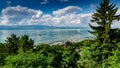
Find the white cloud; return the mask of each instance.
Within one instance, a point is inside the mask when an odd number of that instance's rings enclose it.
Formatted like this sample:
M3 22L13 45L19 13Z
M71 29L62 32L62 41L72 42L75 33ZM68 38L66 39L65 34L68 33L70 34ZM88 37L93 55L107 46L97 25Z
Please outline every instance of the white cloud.
M38 10L33 10L33 9L30 9L26 7L16 6L16 7L7 7L7 8L2 10L2 21L1 21L1 24L5 25L5 24L20 24L20 23L17 22L20 22L24 20L25 21L29 20L30 18L35 17L37 18L42 15L42 11L41 11L40 10L38 11ZM23 24L21 23L21 24Z
M53 17L53 20L52 18L54 25L58 24L56 25L65 26L78 26L83 25L81 26L86 25L86 22L88 24L91 17L90 16L92 15L88 14L77 14L71 13L73 14L68 14L61 16L57 16Z
M114 21L112 25L112 27L117 28L117 27L120 28L120 21ZM116 15L120 15L120 10L119 8L116 14Z
M44 0L39 4L48 4L50 2L48 0Z
M48 14L45 14L40 17L38 18L32 18L29 20L30 21L28 22L33 24L34 22L34 24L45 25L52 25L51 22L52 24L52 19L53 17L52 16Z
M78 13L83 9L77 6L67 6L69 7L65 7L65 8L54 11L53 10L53 15L54 15L53 19L52 19L55 24L58 24L62 26L80 26L80 24L85 23L87 23L88 24L90 21L91 14L82 14ZM82 24L85 25L86 25L86 24Z
M62 9L56 10L58 11L53 11L53 14L57 16L60 16L73 13L76 13L82 10L83 9L77 6L69 6L67 7Z
M120 14L120 10L119 8L116 14Z
M2 18L0 24L1 25L44 25L59 26L78 26L82 25L81 26L85 25L85 26L89 23L90 23L91 14L80 14L79 11L83 10L80 7L76 6L69 6L62 9L60 9L55 11L54 10L52 15L50 14L45 14L40 10L38 10L30 9L26 7L17 6L15 7L7 7L7 8L2 10Z

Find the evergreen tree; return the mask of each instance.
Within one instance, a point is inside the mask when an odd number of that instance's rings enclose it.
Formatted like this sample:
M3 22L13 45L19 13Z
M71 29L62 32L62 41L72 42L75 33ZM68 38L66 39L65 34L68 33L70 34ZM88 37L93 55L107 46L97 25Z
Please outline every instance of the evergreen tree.
M93 56L97 61L101 61L102 59L106 59L110 54L111 56L111 51L116 48L116 46L110 43L114 42L113 41L112 37L110 37L112 33L111 32L112 28L111 30L111 24L112 26L113 22L120 19L120 15L116 15L118 8L115 7L115 4L109 2L111 1L108 0L104 0L99 4L101 5L97 7L96 12L92 14L92 18L91 22L96 23L96 27L95 25L91 25L90 23L90 27L94 30L92 31L90 31L90 33L96 36L96 40L97 44L94 46L92 46L93 50Z
M20 45L18 44L19 36L18 38L15 34L11 34L11 37L8 37L6 41L5 39L6 44L5 42L6 46L6 49L9 54L17 54L17 50L19 49Z

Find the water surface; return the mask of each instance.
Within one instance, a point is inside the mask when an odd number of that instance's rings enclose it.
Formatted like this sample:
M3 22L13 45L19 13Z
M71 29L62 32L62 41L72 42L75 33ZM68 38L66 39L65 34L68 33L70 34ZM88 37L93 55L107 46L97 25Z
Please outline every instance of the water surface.
M85 38L86 37L90 37L90 35L88 31L86 30L88 29L46 29L42 30L0 30L0 42L5 42L4 39L5 41L8 36L9 38L11 34L17 34L15 35L20 36L26 34L30 36L30 38L32 38L35 42L35 44L42 43L49 43L62 41L73 40L80 40Z

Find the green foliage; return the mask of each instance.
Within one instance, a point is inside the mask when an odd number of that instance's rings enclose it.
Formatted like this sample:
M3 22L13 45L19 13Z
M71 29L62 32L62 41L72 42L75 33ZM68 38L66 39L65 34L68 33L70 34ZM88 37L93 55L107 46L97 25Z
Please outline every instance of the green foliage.
M107 57L109 58L104 60L103 59L102 64L99 64L95 67L100 68L120 68L120 51L118 50L114 50L116 51L112 51L114 55Z
M105 63L108 68L120 68L120 50L117 50L113 51L113 53L114 55L109 57L107 60L107 62Z
M111 29L111 30L110 34L111 32L110 36L114 43L116 43L120 42L120 38L119 40L120 34L120 29Z
M18 39L19 42L18 44L20 45L18 50L17 51L18 53L13 55L9 54L8 55L6 43L4 44L1 43L0 46L0 67L3 68L35 68L71 68L69 67L74 68L116 68L120 67L120 51L118 50L113 50L108 52L108 49L105 49L107 44L105 44L104 48L102 47L100 47L104 49L96 49L96 47L100 44L94 40L85 40L80 42L69 44L64 44L68 46L66 47L59 45L53 45L43 44L39 44L36 46L35 46L33 51L30 51L31 47L33 49L31 46L30 49L26 49L26 51L24 51L22 46L19 44L21 43L19 40L20 40L22 39ZM111 53L112 55L107 56L107 58L105 58L106 56L106 53ZM119 42L115 44L118 46L120 45L120 42ZM98 57L100 62L101 61L101 63L98 63ZM28 40L27 44L29 42ZM109 45L112 46L112 45L113 44ZM24 44L26 43L25 41ZM117 33L119 33L118 31ZM100 60L102 59L102 61ZM102 57L101 56L102 54Z
M5 44L6 52L7 50L8 54L12 55L16 54L20 51L23 51L24 52L28 50L33 48L34 42L31 38L30 39L28 35L24 35L20 37L18 37L14 34L12 34L10 38L9 36L6 41L5 39L6 44L5 42Z
M115 51L114 49L110 51L107 50L110 48L106 49L106 47L100 47L103 49L99 49L95 48L97 47L99 43L94 41L93 43L93 41L89 41L89 42L85 40L81 42L83 43L81 44L86 44L83 46L82 46L80 54L80 57L78 66L81 68L119 68L120 66L120 58L119 60L120 56L120 50L116 49ZM120 41L119 43L115 43L116 46L119 46L120 45ZM85 45L89 44L89 46L85 46ZM113 47L115 46L111 44L110 46L114 46ZM109 54L109 56L107 55L105 54ZM101 62L102 63L99 62L100 60ZM102 46L104 46L103 44Z
M12 34L11 37L8 37L7 40L4 41L7 43L5 43L8 54L17 54L17 50L19 49L20 45L18 43L19 37L18 37L14 34Z
M45 57L52 58L50 60L52 61L49 63L51 66L57 68L55 67L60 67L61 63L62 56L61 58L62 52L62 47L58 45L55 45L51 46L47 44L39 44L36 49L36 52L45 56Z
M62 66L66 68L73 67L71 68L76 68L77 66L77 60L79 59L79 55L72 46L68 46L67 48L64 48L64 51L62 55Z
M91 22L92 20L92 22L97 24L97 26L90 25L90 27L94 30L89 32L93 34L97 37L98 42L101 44L108 43L109 44L112 39L110 38L111 24L112 24L114 20L119 20L120 18L120 16L118 15L116 15L118 8L115 7L115 4L112 3L112 4L108 1L110 0L103 0L100 4L99 8L98 6L95 13L93 13L92 18Z
M34 42L35 41L30 38L29 37L28 35L24 35L20 37L19 42L20 47L22 47L21 50L22 48L24 52L32 48L33 48Z
M14 68L64 68L62 67L67 68L72 67L77 68L77 62L79 58L80 55L79 55L77 51L75 51L78 46L77 47L73 45L69 46L65 48L63 46L59 45L53 45L51 46L47 44L41 44L37 45L33 52L28 50L27 50L24 52L20 51L22 47L19 48L19 50L18 54L14 55L8 55L5 59L5 63L2 68L9 68L7 67Z
M92 53L90 50L90 47L82 47L81 49L82 53L81 51L80 62L79 60L80 63L79 64L80 68L95 68L95 66L97 63L93 60Z
M55 68L58 67L56 68L66 67L64 68L69 67L76 67L77 65L77 61L79 57L79 55L78 54L72 46L69 46L65 48L61 47L63 46L58 45L54 45L50 46L46 44L40 44L42 45L38 45L36 48L36 51L38 51L38 53L43 54L45 56L47 56L52 55L53 57L52 61L50 65Z
M0 66L4 64L4 60L8 54L8 52L6 52L6 49L4 44L0 43Z
M97 39L94 41L98 44L92 46L91 49L91 50L93 53L92 52L92 57L96 59L94 60L98 62L98 63L102 63L103 60L106 59L111 55L114 55L111 53L113 49L114 50L115 50L119 47L117 46L116 46L114 41L118 41L119 40L114 40L118 38L113 38L114 35L115 37L116 32L118 35L117 31L114 30L116 29L111 29L111 23L112 25L113 21L118 20L120 19L120 15L116 15L118 8L115 7L115 4L109 2L109 0L103 0L100 4L100 6L98 6L95 13L93 13L92 18L91 22L92 20L92 22L97 24L97 26L90 25L90 27L94 30L89 32L94 35L95 35ZM113 34L111 33L114 32Z
M116 15L117 10L118 10L115 6L115 5L110 3L109 0L103 0L100 4L95 13L93 13L92 18L92 22L97 24L97 26L90 25L90 27L94 30L89 32L93 34L96 36L96 39L92 40L84 40L80 42L74 43L68 41L64 44L62 45L58 45L40 44L34 46L34 40L33 40L27 35L23 35L19 37L15 36L17 35L12 34L11 37L8 37L5 43L1 43L0 46L0 68L119 68L120 66L120 50L119 52L120 44L120 38L119 40L120 34L120 29L111 29L111 24L112 24L114 20L118 20L120 19L120 15Z
M24 53L21 53L15 56L9 56L5 59L6 61L6 65L4 65L4 68L9 68L7 67L12 68L18 68L16 67L22 68L26 68L31 67L29 68L43 67L45 68L50 65L47 63L50 62L51 58L48 58L42 55L42 54L28 53L30 52L26 53L28 52Z
M5 41L5 43L0 43L0 65L4 65L5 61L4 59L9 55L14 55L19 54L17 53L21 51L22 53L23 48L28 50L29 48L30 50L30 46L28 45L33 45L34 43L35 42L31 39L28 38L30 37L26 35L19 37L18 38L15 34L11 34L11 37L8 37ZM28 46L22 48L21 46L24 46L20 44L24 44ZM20 42L21 39L23 42ZM32 46L31 48L33 48Z

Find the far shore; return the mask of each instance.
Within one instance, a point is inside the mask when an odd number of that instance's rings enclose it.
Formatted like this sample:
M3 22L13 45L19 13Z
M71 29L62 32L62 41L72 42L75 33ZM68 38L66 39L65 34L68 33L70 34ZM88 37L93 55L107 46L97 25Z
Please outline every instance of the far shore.
M94 39L96 37L94 37L90 36L92 37L87 37L75 39L63 40L53 41L46 44L53 45L60 44L58 45L66 44L64 43L68 41L74 43L82 41L88 39ZM43 42L43 44L44 44L44 43Z

